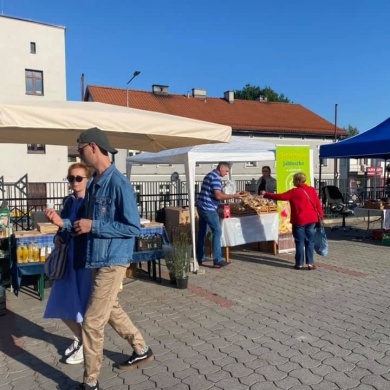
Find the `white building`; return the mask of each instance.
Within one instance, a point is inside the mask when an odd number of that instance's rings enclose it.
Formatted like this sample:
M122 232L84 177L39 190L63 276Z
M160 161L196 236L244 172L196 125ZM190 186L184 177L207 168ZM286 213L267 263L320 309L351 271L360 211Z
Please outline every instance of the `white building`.
M0 15L0 51L1 55L0 68L0 100L27 99L66 100L65 28L38 22ZM36 144L0 144L0 177L3 177L5 182L15 182L27 173L29 182L39 182L62 181L66 176L68 165L68 148L64 146L59 146Z

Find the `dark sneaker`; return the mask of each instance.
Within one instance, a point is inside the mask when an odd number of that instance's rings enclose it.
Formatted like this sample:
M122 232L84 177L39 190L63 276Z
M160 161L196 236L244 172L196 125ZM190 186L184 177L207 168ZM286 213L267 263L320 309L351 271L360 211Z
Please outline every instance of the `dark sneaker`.
M120 364L118 364L118 368L124 370L131 370L139 368L142 365L148 362L153 360L154 358L152 350L148 347L147 351L142 354L138 354L134 351L130 358Z
M308 266L308 270L315 270L317 268L315 264L309 264Z
M97 382L96 384L92 386L87 384L88 383L81 383L79 387L79 390L97 390L101 389L99 387L99 383Z
M227 261L221 260L219 261L214 261L214 268L220 268L228 265L230 263L225 262Z
M304 268L300 265L295 265L294 268L298 270L302 270Z

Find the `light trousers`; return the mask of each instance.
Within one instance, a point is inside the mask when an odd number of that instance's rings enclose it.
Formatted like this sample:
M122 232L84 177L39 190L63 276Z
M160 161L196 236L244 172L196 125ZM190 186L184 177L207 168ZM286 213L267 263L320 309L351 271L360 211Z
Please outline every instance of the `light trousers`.
M118 301L118 292L126 272L127 266L111 266L92 270L93 288L84 319L83 326L84 370L84 382L89 383L96 382L100 372L103 358L104 336L104 330L105 326L108 322L120 336L128 342L137 353L142 352L146 346L146 344L140 332L135 326L120 305Z

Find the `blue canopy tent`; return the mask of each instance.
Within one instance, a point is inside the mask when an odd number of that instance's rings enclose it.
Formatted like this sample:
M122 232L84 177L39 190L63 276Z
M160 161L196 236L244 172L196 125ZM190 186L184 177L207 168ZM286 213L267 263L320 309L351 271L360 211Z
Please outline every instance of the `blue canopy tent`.
M374 158L386 160L390 158L390 117L384 121L371 129L355 136L336 143L325 145L321 145L319 151L319 158Z
M386 160L390 159L390 117L376 126L360 134L336 143L325 145L320 145L319 154L320 159L325 158L369 158ZM320 195L321 193L321 164L320 166L319 178L320 182ZM376 182L374 191L376 190Z

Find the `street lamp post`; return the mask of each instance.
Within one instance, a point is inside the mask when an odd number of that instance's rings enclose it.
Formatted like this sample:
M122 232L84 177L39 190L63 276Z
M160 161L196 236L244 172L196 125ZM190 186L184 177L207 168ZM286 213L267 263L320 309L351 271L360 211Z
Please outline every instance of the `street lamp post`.
M338 105L336 102L335 106L334 121L334 142L337 142L337 115ZM336 157L334 160L334 185L337 185L338 171L338 162Z
M126 107L129 107L128 96L128 86L133 79L138 76L141 72L139 71L135 71L133 74L133 75L130 80L126 83Z

